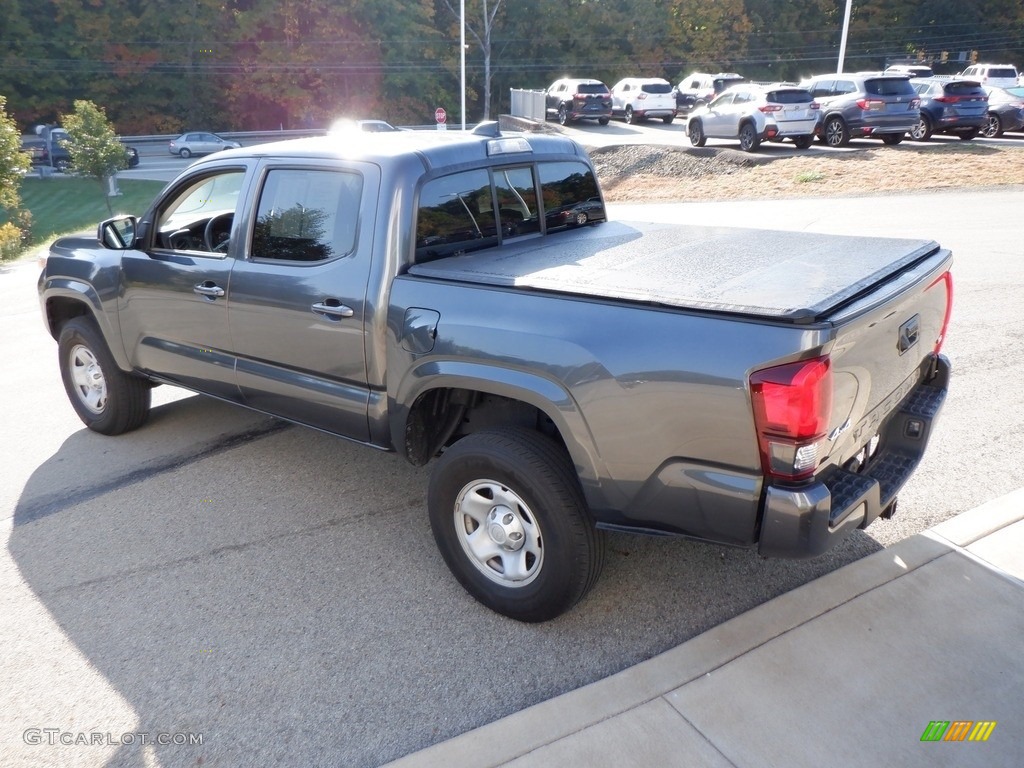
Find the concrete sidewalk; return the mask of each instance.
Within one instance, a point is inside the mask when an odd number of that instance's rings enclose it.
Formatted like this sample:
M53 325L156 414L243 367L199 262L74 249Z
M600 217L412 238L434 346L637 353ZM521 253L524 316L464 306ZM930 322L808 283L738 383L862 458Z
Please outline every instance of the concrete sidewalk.
M439 768L479 766L682 766L806 768L829 766L963 766L1019 768L1024 765L1024 492L1023 488L778 597L667 652L596 683L545 702L392 763L395 768ZM987 741L921 741L931 721L996 721Z

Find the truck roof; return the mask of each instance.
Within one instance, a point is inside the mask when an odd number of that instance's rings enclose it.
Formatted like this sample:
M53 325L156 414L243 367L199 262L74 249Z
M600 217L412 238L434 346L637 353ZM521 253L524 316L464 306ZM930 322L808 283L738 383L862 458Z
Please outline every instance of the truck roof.
M382 133L356 132L343 132L322 136L269 143L225 151L211 157L219 158L264 156L302 158L332 158L367 161L380 163L411 155L419 156L428 169L479 163L501 156L513 161L539 155L572 155L586 157L584 150L573 140L559 135L532 133L498 132L495 124L486 124L473 131L402 131Z

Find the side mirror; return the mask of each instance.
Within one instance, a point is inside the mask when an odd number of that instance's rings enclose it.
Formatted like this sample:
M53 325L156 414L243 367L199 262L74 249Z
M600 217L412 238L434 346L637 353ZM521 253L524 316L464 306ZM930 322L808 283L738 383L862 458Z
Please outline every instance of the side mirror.
M120 216L101 222L98 227L97 239L103 247L114 250L127 250L135 247L138 222L136 216Z

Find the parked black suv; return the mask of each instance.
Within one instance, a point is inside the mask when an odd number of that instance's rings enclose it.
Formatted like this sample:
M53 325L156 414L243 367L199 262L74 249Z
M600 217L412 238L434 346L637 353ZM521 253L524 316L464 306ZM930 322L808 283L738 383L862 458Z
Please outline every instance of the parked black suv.
M822 140L830 146L844 146L853 138L871 137L880 139L887 144L899 144L919 122L920 99L907 76L877 73L840 73L815 76L800 83L801 87L808 88L821 106L824 117Z
M609 122L612 111L612 103L610 91L602 81L590 79L561 79L554 82L546 91L546 114L548 118L556 117L561 125L581 119L595 119L603 126Z
M746 78L739 74L722 72L713 74L694 72L689 75L679 83L675 90L677 109L680 114L688 114L696 108L707 105L719 94L734 85L747 82Z
M909 132L913 140L926 141L935 133L949 133L957 135L961 140L971 140L977 136L986 123L989 97L978 81L966 79L924 78L911 81L912 86L921 98L919 123Z

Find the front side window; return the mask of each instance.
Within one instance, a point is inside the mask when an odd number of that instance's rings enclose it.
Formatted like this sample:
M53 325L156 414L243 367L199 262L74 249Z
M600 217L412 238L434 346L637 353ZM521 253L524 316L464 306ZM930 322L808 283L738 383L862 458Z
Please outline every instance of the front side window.
M245 174L243 170L234 169L205 175L191 179L173 193L157 211L155 247L204 253L223 254L227 252L234 217Z
M251 258L308 262L323 261L351 254L355 249L359 209L362 192L362 176L348 171L325 171L302 169L278 169L268 172L259 200L251 250Z

